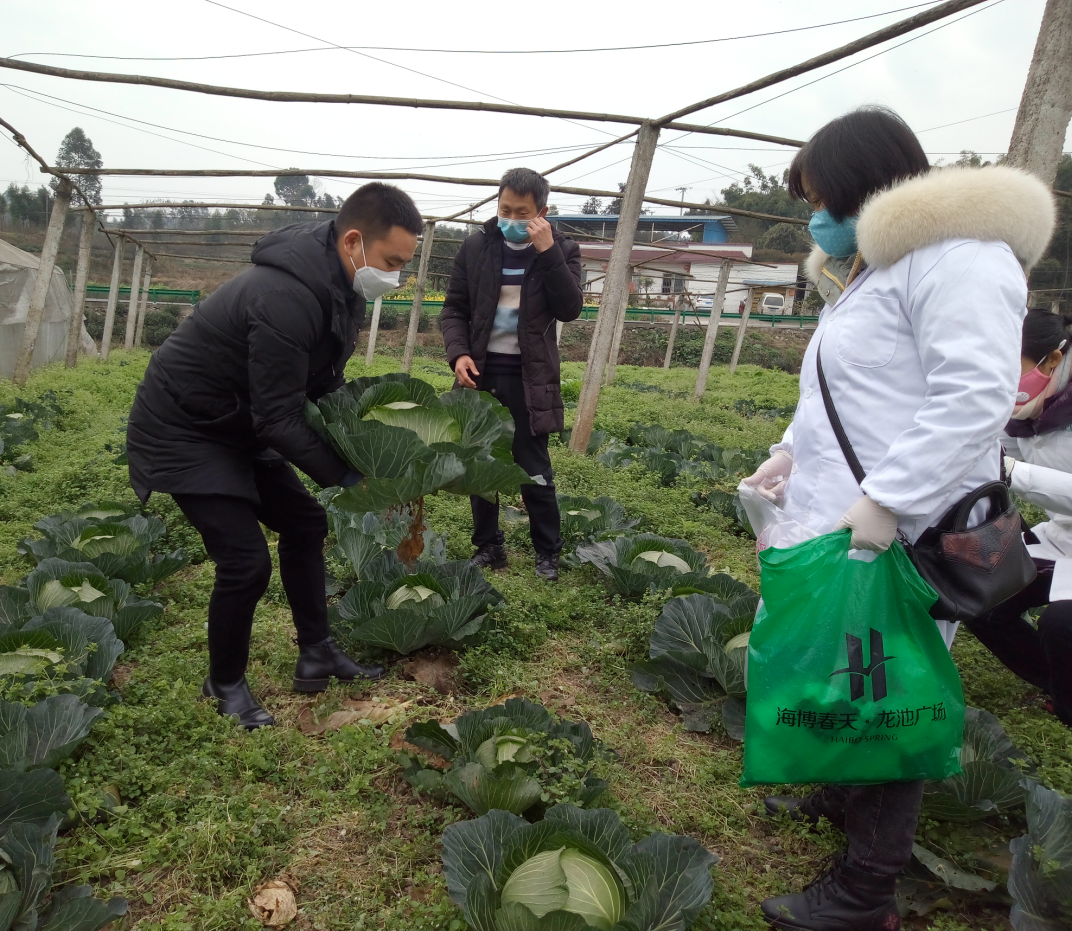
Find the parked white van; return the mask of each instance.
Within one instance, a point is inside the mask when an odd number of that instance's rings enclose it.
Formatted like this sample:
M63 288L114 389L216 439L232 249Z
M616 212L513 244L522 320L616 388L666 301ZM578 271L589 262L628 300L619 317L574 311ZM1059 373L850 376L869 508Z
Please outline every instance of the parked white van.
M759 302L758 313L779 315L784 313L785 307L785 300L784 295L776 293L769 292L763 294Z

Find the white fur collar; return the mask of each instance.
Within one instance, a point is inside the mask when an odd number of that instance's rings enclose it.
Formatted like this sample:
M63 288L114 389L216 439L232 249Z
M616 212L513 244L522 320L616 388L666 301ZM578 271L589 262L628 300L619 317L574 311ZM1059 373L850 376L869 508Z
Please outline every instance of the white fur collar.
M980 168L938 168L871 196L862 209L857 227L857 240L864 259L870 267L887 268L915 249L952 239L1006 242L1027 271L1042 257L1053 233L1056 213L1053 196L1040 179L1021 170L1005 166L991 166Z
M807 279L814 284L818 283L821 273L824 264L829 257L817 244L813 244L811 251L805 262L805 272Z

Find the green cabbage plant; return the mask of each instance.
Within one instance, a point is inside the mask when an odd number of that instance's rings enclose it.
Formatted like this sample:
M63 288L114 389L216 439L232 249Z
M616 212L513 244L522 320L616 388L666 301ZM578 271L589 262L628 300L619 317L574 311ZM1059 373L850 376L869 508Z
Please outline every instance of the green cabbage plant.
M8 627L23 629L29 620L56 607L73 607L88 615L105 618L111 621L116 637L125 641L146 621L163 613L163 607L158 603L133 597L128 583L120 579L109 579L93 563L68 561L57 558L45 558L23 581L19 587L0 586L0 635Z
M607 809L584 810L566 803L549 808L543 821L533 824L507 811L493 810L477 819L448 826L443 835L443 861L449 895L475 931L658 931L688 928L710 899L714 887L710 869L718 859L692 838L655 833L634 845L616 813Z
M598 760L612 755L594 738L588 723L559 721L541 705L513 697L504 704L465 713L446 726L433 719L413 725L404 734L405 741L451 764L443 769L411 753L398 753L405 780L417 789L439 798L455 797L480 816L495 808L535 818L552 799L572 802L586 808L594 804L607 788L607 783L591 773Z
M1014 931L1065 931L1072 926L1072 799L1032 781L1025 781L1027 834L1010 842L1013 859L1008 880L1008 890L1014 901L1010 917Z
M20 771L42 767L54 768L73 753L89 733L96 718L103 714L102 710L85 704L72 694L50 696L28 707L18 703L0 702L0 769Z
M717 576L711 576L705 555L695 550L684 540L667 538L651 534L622 535L612 540L594 541L577 547L574 559L579 564L590 563L607 576L614 591L628 598L641 598L647 591L660 592L669 589L676 595L702 591L718 591L723 584Z
M921 812L934 820L961 822L978 820L996 812L1005 812L1023 808L1024 792L1021 783L1024 774L1030 767L1023 753L1014 747L997 718L988 712L970 707L965 709L964 733L960 757L963 773L943 780L926 784Z
M439 563L419 561L410 569L389 553L389 557L366 566L367 576L356 584L340 599L333 612L333 633L343 645L364 644L407 654L427 646L440 645L457 648L475 641L483 625L488 607L503 601L502 597L466 559Z
M631 530L640 519L629 519L623 507L609 497L588 498L580 496L570 496L559 494L557 498L561 519L560 533L567 546L604 539Z
M492 499L498 493L518 493L521 484L544 481L530 477L512 461L513 425L509 411L488 393L459 388L438 397L430 384L398 372L382 376L358 378L316 402L306 402L306 420L364 480L337 493L332 502L337 508L355 513L378 512L419 502L424 496L442 491L465 496L477 495ZM422 553L417 538L423 530L423 509L418 505L413 514L413 549L400 549L400 556L409 563Z
M356 580L365 579L374 563L381 562L397 551L402 542L409 535L412 524L412 516L393 509L383 514L366 513L360 514L342 510L332 502L333 493L321 495L337 544L329 550L329 555L348 565ZM440 564L446 562L446 537L427 528L422 531L423 559Z
M91 562L104 576L121 579L131 584L156 583L177 571L189 562L181 549L169 554L152 554L151 550L166 533L165 524L155 517L145 517L122 505L88 504L74 512L63 512L40 520L33 527L44 535L39 540L23 539L18 545L19 552L33 557L37 563L50 558L58 558L70 562Z
M758 603L758 595L745 585L727 576L722 576L724 587L721 594L695 594L674 598L667 603L656 622L649 649L650 659L631 664L629 670L633 684L640 690L661 696L682 713L685 729L695 731L709 731L716 720L720 720L730 737L743 740L744 708L748 641Z

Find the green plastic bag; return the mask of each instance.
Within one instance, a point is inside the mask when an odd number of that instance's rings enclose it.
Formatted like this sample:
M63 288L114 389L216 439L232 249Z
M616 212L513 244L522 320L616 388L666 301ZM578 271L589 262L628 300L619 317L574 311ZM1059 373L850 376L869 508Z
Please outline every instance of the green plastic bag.
M842 530L784 549L770 548L760 552L762 605L749 638L743 786L762 784L872 784L917 779L940 780L958 773L965 710L958 672L928 611L938 596L918 574L899 542L869 562L848 556L851 530Z

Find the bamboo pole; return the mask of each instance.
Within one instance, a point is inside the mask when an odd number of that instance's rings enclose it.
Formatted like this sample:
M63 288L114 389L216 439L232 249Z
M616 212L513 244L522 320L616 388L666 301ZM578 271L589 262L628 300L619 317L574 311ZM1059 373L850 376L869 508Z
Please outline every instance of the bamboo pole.
M690 114L742 96L747 95L840 60L872 47L979 4L987 0L949 0L943 3L801 63L775 72L743 86L694 103L668 114L654 121L655 125L662 127Z
M382 307L382 296L375 298L369 331L365 365L370 367L373 363Z
M697 400L702 398L704 393L727 289L732 262L724 259L721 266L702 352L698 374L693 397Z
M74 368L77 364L81 332L83 324L85 299L88 273L97 216L90 210L83 213L78 249L75 282L72 304L72 314L66 349L65 364L67 368Z
M145 252L144 247L139 243L136 248L132 273L130 292L128 303L124 345L125 351L130 351L133 347L138 307L140 303L140 288Z
M627 316L630 293L630 287L627 286L622 305L618 312L615 328L605 374L604 385L613 385L620 346L624 331ZM634 266L629 266L629 284L631 285L636 272Z
M13 376L14 383L22 387L26 383L50 286L72 192L72 184L62 177L58 187L42 250L34 286L31 296Z
M746 332L752 306L754 292L752 288L749 288L746 295L745 304L741 319L734 349L732 355L729 367L729 372L732 376L736 371Z
M668 340L667 348L662 368L669 371L681 315L680 301L675 303L675 312Z
M405 373L411 370L422 307L425 287L434 239L435 225L435 220L426 220L424 224L424 231L417 277L402 365L402 369Z
M231 264L236 264L249 265L253 263L248 259L236 259L207 255L196 255L165 253L155 253L154 258L169 257L200 261L208 261Z
M140 348L143 342L143 333L148 304L150 295L149 291L152 277L152 258L146 262L146 268L144 276L142 297L139 303L138 308L134 342L135 347Z
M119 290L121 268L126 242L124 236L118 236L115 244L113 265L101 344L101 361L107 361L109 355Z
M570 450L586 453L596 414L604 369L608 359L617 319L616 309L628 298L630 255L640 213L643 193L647 183L660 131L648 122L640 128L625 188L621 193L621 206L614 244L608 264L600 311L597 315L590 354L579 399L570 441Z

